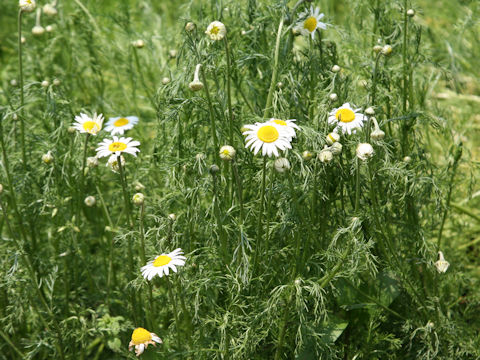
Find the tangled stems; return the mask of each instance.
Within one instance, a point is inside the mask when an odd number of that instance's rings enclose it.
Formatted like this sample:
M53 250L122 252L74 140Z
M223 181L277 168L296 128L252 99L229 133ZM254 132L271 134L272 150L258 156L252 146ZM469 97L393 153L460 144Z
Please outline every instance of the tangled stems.
M264 118L268 118L271 114L274 89L275 89L276 82L278 71L278 61L279 57L280 41L284 22L284 18L282 14L281 20L279 24L277 33L275 49L274 58L274 62L272 76L264 112Z
M21 25L23 12L20 8L18 15L18 54L19 68L20 102L20 109L23 110L24 104L24 92L23 71L22 48L22 41L21 43L22 33L21 31L22 29ZM22 159L25 170L27 167L27 163L25 145L25 136L24 121L22 111L19 116L20 118L21 146L22 154Z
M227 36L225 36L224 39L225 49L226 53L227 71L227 96L228 100L229 120L229 137L230 145L234 147L233 128L233 114L231 94L231 71L230 56L228 43Z

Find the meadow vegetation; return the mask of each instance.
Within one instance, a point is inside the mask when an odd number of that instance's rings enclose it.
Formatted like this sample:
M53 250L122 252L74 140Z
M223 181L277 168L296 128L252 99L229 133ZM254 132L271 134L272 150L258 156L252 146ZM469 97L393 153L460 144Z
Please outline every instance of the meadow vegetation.
M272 0L110 1L75 0L63 1L1 0L0 5L0 250L0 359L135 359L136 355L146 359L480 359L480 292L479 288L480 192L478 187L480 132L480 2L465 0L360 0L276 1Z

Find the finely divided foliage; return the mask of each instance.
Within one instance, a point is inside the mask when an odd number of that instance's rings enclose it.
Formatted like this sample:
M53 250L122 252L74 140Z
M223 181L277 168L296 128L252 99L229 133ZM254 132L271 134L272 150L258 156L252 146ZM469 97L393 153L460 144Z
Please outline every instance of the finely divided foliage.
M480 359L478 261L479 212L470 206L476 199L474 169L469 163L469 146L456 125L475 131L459 112L473 119L479 108L457 105L457 99L478 104L475 95L458 95L474 87L461 70L476 72L478 63L478 27L473 20L479 5L443 0L437 6L426 0L359 1L318 0L170 1L8 0L0 4L0 205L1 265L0 294L0 359L224 359ZM435 21L443 5L450 7L446 17L461 13L461 21Z

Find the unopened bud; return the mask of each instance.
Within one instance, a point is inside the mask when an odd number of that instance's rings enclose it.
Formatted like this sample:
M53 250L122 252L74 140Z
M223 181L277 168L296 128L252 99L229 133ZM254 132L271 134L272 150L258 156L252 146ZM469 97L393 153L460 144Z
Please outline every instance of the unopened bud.
M218 173L220 169L219 168L216 164L215 164L211 165L211 166L209 170L212 176L215 176L217 172Z
M392 46L390 45L387 45L383 46L383 47L381 51L383 55L387 56L391 54L393 50Z
M339 133L333 132L327 135L325 140L328 145L331 145L336 142L339 141L340 137Z
M46 88L50 85L49 82L50 81L45 80L41 82L41 86L45 88Z
M53 162L53 158L54 160L52 153L51 155L51 151L46 152L48 153L42 155L42 160L45 164L49 164Z
M411 9L410 8L407 12L407 15L410 17L414 17L415 15L415 10Z
M334 154L332 155L337 155L341 153L343 148L343 145L339 142L334 142L330 147L330 151Z
M323 163L329 163L333 160L333 156L332 152L328 149L322 149L318 155L318 157L319 161Z
M134 48L139 48L139 49L144 47L145 46L145 42L143 40L139 39L137 40L136 40L132 42L132 46L136 47Z
M332 69L331 70L332 72L337 73L341 71L341 67L338 65L333 65Z
M195 23L191 22L187 22L186 26L185 24L185 29L187 32L191 32L195 30L196 26Z
M365 110L365 114L371 116L375 115L375 109L374 111L373 107L369 107Z
M144 200L145 198L143 194L141 193L137 193L135 194L134 194L132 199L133 203L137 206L140 206L144 204Z
M313 155L310 151L306 150L302 153L302 156L303 160L308 161L310 161L312 159Z
M288 159L284 158L277 158L274 163L275 170L280 173L283 173L289 170L290 170L290 163Z
M162 84L165 85L169 84L171 80L170 79L169 77L163 77L162 80Z
M87 196L84 201L85 205L89 207L93 207L96 203L96 200L94 196Z
M335 93L333 93L329 95L329 99L332 101L337 101L338 99L338 95Z
M173 213L172 213L168 215L168 217L171 221L175 221L176 219L176 215Z

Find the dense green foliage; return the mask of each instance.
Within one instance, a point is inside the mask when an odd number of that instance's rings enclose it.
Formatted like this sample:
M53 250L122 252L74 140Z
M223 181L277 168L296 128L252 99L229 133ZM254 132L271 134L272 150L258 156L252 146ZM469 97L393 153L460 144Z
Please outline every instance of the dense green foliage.
M20 16L25 42L22 46L23 92L20 85L18 46L18 2L3 0L0 4L0 135L1 139L0 250L0 359L103 359L136 358L127 348L134 328L144 327L164 340L140 355L147 359L480 359L479 222L477 183L480 110L478 78L480 5L474 1L347 0L289 1L252 0L144 1L58 1L56 16L41 15L41 25L54 27L41 35L32 35L36 12ZM102 140L112 138L104 129L94 137L70 129L79 113L140 117L139 123L125 134L140 142L138 158L127 154L121 171L113 172L102 157L98 166L84 166ZM288 172L275 171L274 159L254 154L246 148L242 127L272 118L295 119L299 127L291 149L281 154L291 163ZM320 155L333 128L327 120L331 111L348 102L363 110L371 107L385 137L375 137L372 115L359 132L341 135L342 152L328 162ZM188 260L177 272L148 282L139 271L146 262L180 247ZM318 5L328 26L311 38L293 33L301 11ZM214 19L226 24L227 37L213 42L204 32ZM375 153L366 162L355 156L358 143L371 143ZM196 92L189 89L197 64L202 64L200 75L204 88ZM226 144L237 150L233 161L221 161L218 150ZM444 274L436 270L439 250L451 265ZM134 204L131 197L138 192L145 194L145 204ZM132 42L142 38L146 47L133 47ZM94 207L84 203L88 196L96 197Z

